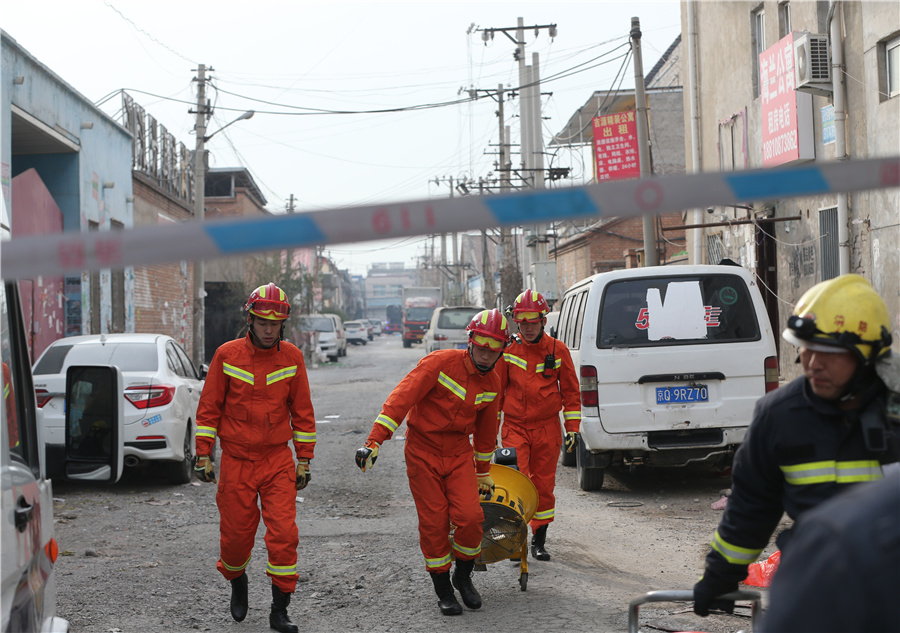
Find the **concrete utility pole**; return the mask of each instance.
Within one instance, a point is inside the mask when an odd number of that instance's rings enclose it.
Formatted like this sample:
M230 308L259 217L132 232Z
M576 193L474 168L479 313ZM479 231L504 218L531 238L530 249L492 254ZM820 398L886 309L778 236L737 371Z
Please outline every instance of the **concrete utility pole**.
M193 165L194 173L194 209L195 221L203 222L205 214L205 176L207 163L205 146L208 112L206 100L206 66L200 63L196 80L198 84L196 119L195 128L196 142ZM194 263L194 280L193 288L194 300L193 323L193 361L198 370L204 360L205 332L204 328L205 310L205 263L197 259Z
M645 92L640 39L642 35L638 17L632 17L631 22L631 36L633 52L635 79L636 121L639 151L640 173L641 178L649 177L650 173L649 132L648 110ZM644 266L658 266L658 258L654 222L655 216L648 214L643 214Z

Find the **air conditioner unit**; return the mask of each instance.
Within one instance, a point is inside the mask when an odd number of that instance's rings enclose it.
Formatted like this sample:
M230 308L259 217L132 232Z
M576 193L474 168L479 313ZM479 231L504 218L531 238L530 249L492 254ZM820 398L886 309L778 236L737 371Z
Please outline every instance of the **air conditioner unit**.
M798 34L794 42L794 58L795 90L821 95L829 95L833 93L833 89L829 39L827 35L803 32Z

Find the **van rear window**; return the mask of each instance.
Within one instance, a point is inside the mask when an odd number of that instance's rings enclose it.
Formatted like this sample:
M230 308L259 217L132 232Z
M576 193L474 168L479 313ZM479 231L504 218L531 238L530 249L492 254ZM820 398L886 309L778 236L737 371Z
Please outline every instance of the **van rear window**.
M597 348L630 347L653 347L674 345L734 342L759 340L761 335L750 293L743 279L735 275L717 274L655 277L624 280L610 283L604 290L599 321Z

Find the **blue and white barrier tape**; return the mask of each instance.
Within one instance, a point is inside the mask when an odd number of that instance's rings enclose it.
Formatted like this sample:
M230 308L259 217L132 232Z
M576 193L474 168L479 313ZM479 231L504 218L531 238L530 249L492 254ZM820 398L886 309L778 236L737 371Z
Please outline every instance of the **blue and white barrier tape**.
M123 231L75 232L17 237L0 245L0 274L7 280L78 273L100 269L147 265L178 260L204 260L250 253L327 244L337 244L505 226L540 224L589 217L621 217L766 200L887 188L900 186L900 156L844 162L820 163L798 167L677 175L625 181L610 181L586 186L522 192L514 194L433 199L369 206L336 208L306 213L141 227Z

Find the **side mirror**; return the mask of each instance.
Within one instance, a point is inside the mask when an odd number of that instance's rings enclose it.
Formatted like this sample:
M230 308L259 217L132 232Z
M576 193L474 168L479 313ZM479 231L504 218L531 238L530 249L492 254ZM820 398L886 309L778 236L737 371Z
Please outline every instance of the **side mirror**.
M203 381L207 377L209 369L209 365L204 363L200 365L199 372L199 380Z
M123 471L124 419L124 385L121 371L115 366L70 366L66 374L65 449L64 471L66 479L114 482L119 480Z

